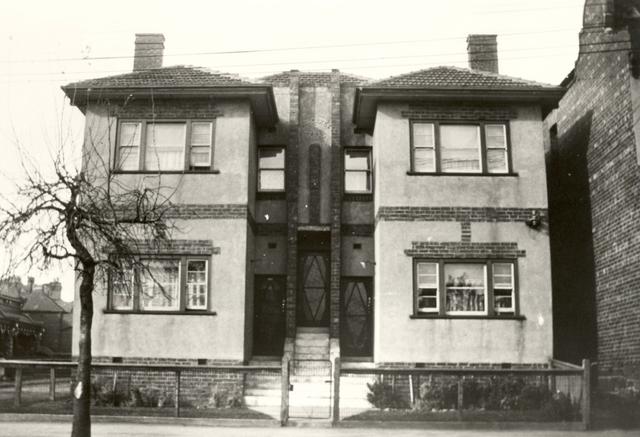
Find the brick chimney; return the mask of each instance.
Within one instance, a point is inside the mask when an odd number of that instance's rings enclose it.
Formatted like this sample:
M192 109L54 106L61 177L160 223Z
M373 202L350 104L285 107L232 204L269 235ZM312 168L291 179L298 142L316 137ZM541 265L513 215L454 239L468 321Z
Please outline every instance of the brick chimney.
M499 71L498 66L497 43L497 35L472 34L467 37L467 46L469 69L488 72L497 74Z
M162 67L164 44L165 39L163 34L141 33L142 34L136 34L133 72L140 71Z

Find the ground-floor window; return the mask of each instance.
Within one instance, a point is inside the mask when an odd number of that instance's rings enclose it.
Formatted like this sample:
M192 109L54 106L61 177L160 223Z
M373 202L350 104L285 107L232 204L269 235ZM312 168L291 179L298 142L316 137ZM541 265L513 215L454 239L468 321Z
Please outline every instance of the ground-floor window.
M162 311L207 310L209 289L208 259L199 257L179 256L148 259L144 258L138 259L133 267L112 271L110 276L109 309L116 311Z
M516 314L516 262L512 260L448 260L414 259L414 315L423 315L478 316L500 314Z

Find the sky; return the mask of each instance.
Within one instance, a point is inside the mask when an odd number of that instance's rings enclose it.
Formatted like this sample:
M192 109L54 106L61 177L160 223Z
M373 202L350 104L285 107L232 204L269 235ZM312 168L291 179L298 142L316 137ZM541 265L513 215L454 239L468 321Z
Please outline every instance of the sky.
M56 149L78 150L82 142L83 116L78 109L70 106L60 88L64 84L80 80L131 72L135 33L163 33L165 37L164 65L194 65L254 78L285 70L329 71L333 68L375 79L439 65L467 66L466 35L477 33L498 34L499 73L557 85L572 69L578 53L578 34L581 27L583 0L384 0L305 0L163 1L79 0L37 1L3 1L0 8L0 193L10 193L23 178L16 145L20 146L34 165L46 172ZM16 272L24 276L35 276L38 284L58 277L63 283L63 296L72 299L73 272L67 265L44 271Z

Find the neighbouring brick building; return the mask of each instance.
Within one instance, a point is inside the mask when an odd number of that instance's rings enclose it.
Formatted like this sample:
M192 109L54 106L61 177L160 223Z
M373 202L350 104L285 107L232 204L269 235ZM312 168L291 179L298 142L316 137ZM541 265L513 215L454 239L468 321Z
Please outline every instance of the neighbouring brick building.
M579 37L580 49L575 68L563 83L567 90L558 107L546 120L548 136L548 165L555 321L558 357L573 361L587 355L597 359L600 378L615 375L640 379L640 312L636 306L640 299L640 220L640 76L640 2L628 0L586 0L584 10L583 27Z
M175 191L172 215L180 231L157 259L142 248L139 254L167 292L162 294L143 272L127 272L108 287L98 284L93 325L94 359L122 362L246 362L261 357L327 358L331 356L376 363L460 363L483 365L545 366L553 356L551 284L542 120L561 98L563 89L497 74L496 36L469 36L470 69L439 67L374 81L337 71L322 73L288 71L254 81L194 67L162 67L162 35L139 34L133 73L74 83L62 88L86 117L86 144L91 144L124 185L162 177L162 185ZM300 339L308 333L326 339L312 347Z

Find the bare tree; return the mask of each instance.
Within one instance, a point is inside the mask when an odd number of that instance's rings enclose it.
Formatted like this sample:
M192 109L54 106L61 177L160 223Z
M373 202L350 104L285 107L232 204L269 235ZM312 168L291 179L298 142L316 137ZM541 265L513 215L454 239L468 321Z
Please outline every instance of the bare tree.
M61 149L52 160L52 171L46 175L26 159L22 161L24 180L16 186L16 193L11 197L3 195L0 204L0 239L13 253L9 271L21 266L47 268L54 262L70 261L75 268L80 302L79 349L77 370L73 384L73 420L72 437L91 436L90 402L91 398L91 337L94 284L120 272L143 267L136 256L143 250L149 251L149 247L159 249L168 243L173 226L167 215L172 209L171 199L176 187L162 187L159 175L152 175L125 183L110 168L110 152L105 156L91 140L85 140L81 169L77 170L67 163Z

